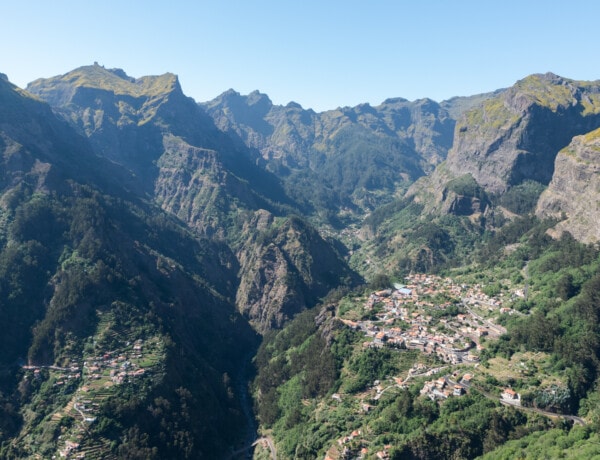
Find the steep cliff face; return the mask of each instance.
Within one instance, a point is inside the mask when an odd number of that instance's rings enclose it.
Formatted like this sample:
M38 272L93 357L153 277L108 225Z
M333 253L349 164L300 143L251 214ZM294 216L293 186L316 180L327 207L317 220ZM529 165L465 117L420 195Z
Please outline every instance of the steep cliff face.
M536 213L540 218L553 218L561 221L553 228L553 235L558 236L565 231L572 234L576 239L588 243L600 241L600 128L584 135L575 137L569 145L560 151L556 158L554 175L548 187L542 194L538 202Z
M230 205L217 206L209 197L214 196L216 187L221 195L232 195L240 208L256 209L259 205L274 211L278 202L289 202L275 177L257 167L250 151L220 131L192 99L185 96L174 74L133 79L119 69L106 69L97 65L80 68L61 76L37 80L29 85L27 89L47 101L83 134L88 137L96 153L126 167L136 175L139 187L167 209L201 232L211 235L219 230L222 236L239 229L229 227ZM202 216L203 212L211 216L210 224Z
M55 117L48 105L42 104L28 93L21 90L5 80L0 80L0 103L3 109L0 113L0 145L3 149L2 166L0 173L0 190L3 191L14 186L26 186L42 192L50 187L62 188L66 176L77 177L81 183L91 182L100 183L106 187L112 187L123 194L133 181L131 175L104 160L97 158L86 139L74 132L66 123Z
M192 146L179 137L165 135L163 139L164 152L157 162L158 174L155 184L155 199L163 208L176 216L203 235L211 237L216 236L234 243L238 241L246 218L256 209L268 209L277 213L281 208L260 194L246 181L242 180L223 164L218 151Z
M248 224L259 231L249 238L239 251L240 267L240 283L237 295L237 304L258 331L264 332L272 328L279 328L305 308L315 305L318 299L325 296L331 289L344 285L351 286L360 281L357 275L349 269L329 243L325 242L309 224L297 217L288 218L282 221L265 212L258 212Z
M578 82L550 74L530 76L518 82L498 98L488 101L479 109L467 113L457 126L454 146L448 160L448 168L455 172L469 172L483 188L492 193L499 193L528 179L547 184L552 176L555 157L559 150L568 144L573 136L590 131L600 124L600 82Z
M311 156L319 152L327 156L336 155L330 143L341 130L350 126L365 128L375 133L405 141L412 149L412 154L416 153L422 157L419 161L424 165L429 164L435 165L444 158L451 145L454 122L444 107L428 98L411 102L401 98L388 99L375 108L366 103L352 108L346 107L320 113L304 109L294 102L284 106L274 106L267 96L256 91L244 97L232 89L211 101L203 104L220 129L237 133L248 145L259 150L266 161L280 159L288 167L311 166Z
M554 171L554 160L558 151L567 145L575 135L583 134L600 126L600 82L582 82L567 79L551 74L529 76L495 97L487 100L479 107L466 112L456 125L454 143L445 163L430 176L414 186L408 193L423 202L427 201L424 197L433 195L434 203L430 207L449 209L448 203L444 203L444 187L450 181L469 173L488 195L501 195L509 189L526 181L533 181L543 184L549 184Z
M141 176L142 182L153 177L153 172L150 166L160 155L160 133L152 129L152 125L149 121L159 116L159 108L175 103L175 100L183 96L176 76L171 74L155 77L147 77L136 80L127 76L118 69L109 70L97 65L79 68L67 74L47 79L39 79L29 84L26 90L46 101L58 111L87 137L98 154L122 164Z
M241 148L214 126L212 119L205 114L192 99L185 96L175 75L169 74L133 79L119 69L107 69L97 65L81 67L63 75L47 79L39 79L29 84L27 90L51 104L53 108L88 137L96 153L128 167L137 173L149 172L139 180L152 186L159 172L156 163L169 147L180 141L185 145L204 150L212 150L221 166L259 189L264 182L267 187L276 183L253 165L251 154L247 149Z

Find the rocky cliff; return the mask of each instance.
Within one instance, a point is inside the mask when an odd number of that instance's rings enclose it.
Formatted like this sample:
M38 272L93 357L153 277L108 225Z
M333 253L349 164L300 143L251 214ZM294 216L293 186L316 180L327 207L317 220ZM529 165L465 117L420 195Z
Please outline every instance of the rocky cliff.
M247 225L256 228L259 232L247 232L250 236L240 248L239 253L241 282L237 294L237 303L256 329L263 333L272 328L281 328L284 324L307 306L314 305L330 291L336 287L356 285L361 279L344 263L341 257L330 244L324 241L315 229L302 219L297 217L276 220L271 214L263 211L257 213Z
M552 218L561 221L553 228L553 234L557 236L566 231L572 234L576 239L588 243L600 241L600 174L600 128L584 135L575 137L569 145L560 151L556 158L554 174L548 188L541 194L535 214L542 218Z
M59 113L89 139L96 153L126 167L136 175L139 184L150 197L158 196L160 202L177 214L184 216L186 204L175 204L164 190L182 188L178 181L187 177L171 175L174 165L184 171L190 171L190 163L201 157L200 152L208 156L212 166L203 170L215 183L221 183L225 175L234 190L245 189L245 193L238 196L239 200L249 200L246 206L254 209L258 194L273 202L288 201L276 178L257 167L251 151L235 142L216 128L211 118L206 115L191 98L185 96L175 75L169 74L133 79L119 69L107 69L97 65L80 67L62 76L37 80L28 85L27 90L48 102ZM187 212L188 223L201 229L213 229L201 221L196 223L197 213ZM223 218L229 210L220 210L215 216ZM266 206L264 198L261 205Z
M586 82L570 80L549 73L529 76L495 97L484 101L481 106L466 112L456 125L453 146L444 165L440 166L430 177L415 185L409 195L433 196L436 208L452 209L446 201L445 184L466 174L470 175L488 195L497 196L526 181L533 181L547 185L553 176L555 155L572 140L573 136L588 132L600 126L600 82ZM484 211L479 205L478 213Z

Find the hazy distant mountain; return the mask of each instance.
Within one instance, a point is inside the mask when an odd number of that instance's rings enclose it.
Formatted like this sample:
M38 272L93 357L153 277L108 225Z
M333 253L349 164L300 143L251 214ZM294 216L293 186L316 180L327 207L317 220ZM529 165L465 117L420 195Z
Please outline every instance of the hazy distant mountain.
M217 129L211 119L189 98L184 95L174 74L136 79L130 78L120 69L106 69L97 65L80 68L61 76L37 80L28 85L27 90L45 100L90 139L96 153L125 166L135 173L142 187L164 207L204 233L227 233L226 214L242 209L273 208L276 204L289 202L275 177L256 166L249 150L238 145ZM216 202L221 189L232 198L226 203ZM207 220L205 208L211 208L211 220Z
M387 100L378 107L363 104L353 108L347 107L321 113L305 110L295 102L284 106L274 106L266 95L256 92L243 96L231 89L203 106L214 119L217 126L225 132L237 135L247 146L260 152L264 166L282 179L288 193L311 212L322 213L334 223L345 207L353 213L361 213L388 201L395 194L407 188L410 183L427 172L444 159L452 143L454 121L447 111L436 102L426 99L410 102L400 98Z

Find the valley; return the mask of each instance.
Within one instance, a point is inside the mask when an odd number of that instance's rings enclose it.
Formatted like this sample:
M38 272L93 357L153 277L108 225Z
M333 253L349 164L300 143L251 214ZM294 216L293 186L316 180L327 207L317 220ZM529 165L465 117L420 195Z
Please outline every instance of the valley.
M551 73L529 75L507 89L445 101L388 99L377 106L362 104L318 113L294 103L280 106L258 91L243 96L232 89L202 104L186 96L176 74L136 78L94 63L54 77L35 80L23 90L0 78L0 324L12 331L0 337L0 458L174 458L337 459L588 458L599 454L600 401L595 390L600 382L600 259L596 226L600 83L571 80Z

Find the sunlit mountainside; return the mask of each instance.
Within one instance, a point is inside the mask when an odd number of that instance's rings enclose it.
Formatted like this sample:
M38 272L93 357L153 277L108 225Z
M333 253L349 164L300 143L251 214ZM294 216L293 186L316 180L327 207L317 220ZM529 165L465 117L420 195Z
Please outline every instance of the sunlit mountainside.
M599 454L600 301L598 146L600 123L600 82L572 80L549 73L529 75L507 89L444 101L391 98L376 106L364 104L316 113L295 103L277 105L258 90L244 96L232 89L204 103L187 97L175 74L132 78L123 71L94 64L19 88L0 77L0 324L7 330L0 337L0 457L115 459L211 458L304 459L590 458Z

